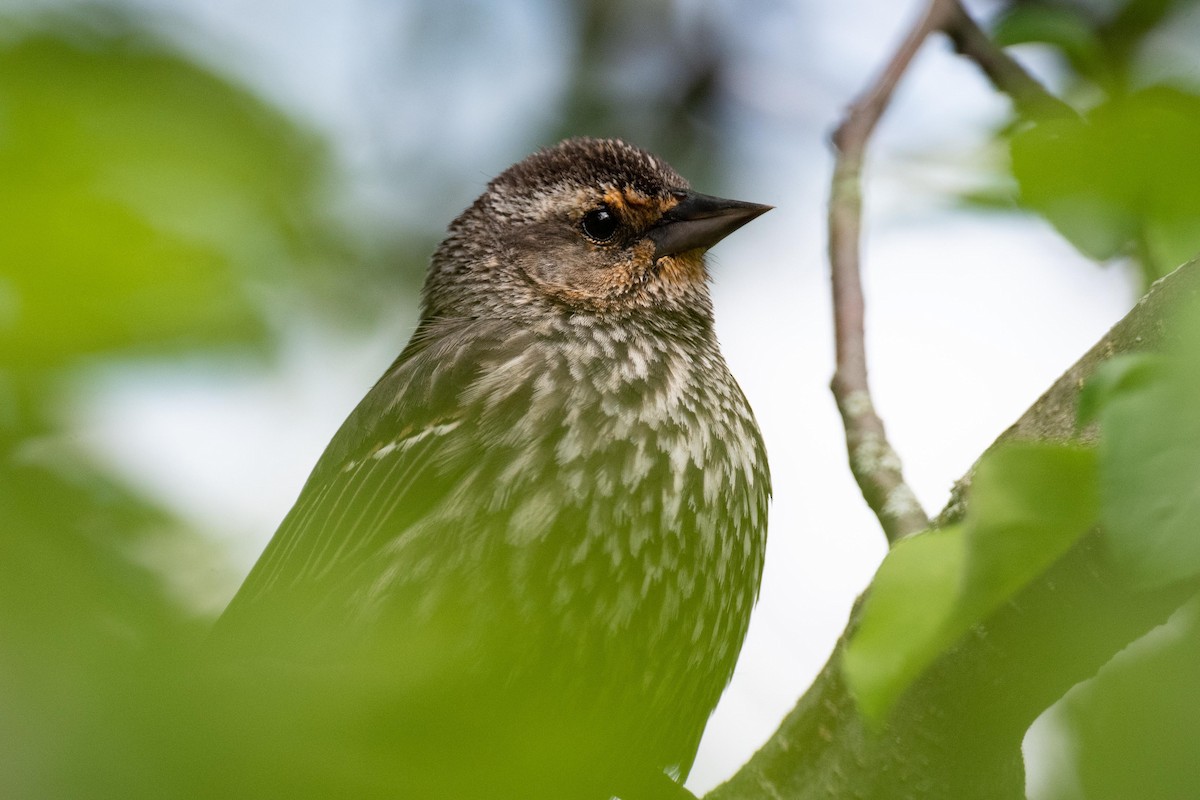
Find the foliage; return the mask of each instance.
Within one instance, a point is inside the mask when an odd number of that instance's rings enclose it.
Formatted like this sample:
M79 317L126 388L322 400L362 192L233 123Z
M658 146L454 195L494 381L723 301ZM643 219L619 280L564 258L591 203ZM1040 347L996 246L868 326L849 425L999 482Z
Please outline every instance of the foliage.
M1200 86L1195 79L1195 64L1176 61L1160 43L1165 31L1194 23L1194 0L1124 0L1100 3L1071 0L1008 0L995 19L993 37L998 44L1051 54L1066 98L1082 111L1076 119L1050 119L1010 126L1005 132L1018 205L1045 217L1086 256L1099 260L1127 259L1138 267L1145 287L1200 251L1200 227L1197 212L1195 160L1189 156L1200 129ZM979 197L982 206L1003 207L999 197Z
M77 370L123 358L171 357L233 349L262 355L271 349L270 316L263 289L273 283L317 285L313 266L341 251L336 231L320 210L325 157L321 142L245 91L172 53L114 15L99 15L9 28L0 48L0 443L0 686L1 796L23 797L172 794L149 747L182 746L175 726L202 707L184 691L168 703L160 690L183 674L171 669L198 639L201 628L144 563L155 546L192 539L179 522L87 458L66 427L59 408ZM216 736L213 726L195 725L194 733ZM194 751L212 757L212 744Z
M1117 579L1113 588L1136 602L1164 589L1191 596L1200 568L1198 486L1200 482L1200 430L1194 410L1200 388L1200 305L1191 299L1161 324L1170 332L1163 352L1125 355L1103 365L1085 387L1080 404L1080 422L1095 444L1007 443L986 454L976 468L965 518L960 524L919 534L897 544L881 564L841 657L846 680L864 715L879 728L900 700L944 658L1006 606L1019 609L1018 598L1092 528L1098 526L1103 547L1099 568ZM1093 679L1067 695L1055 714L1082 749L1074 766L1088 797L1120 797L1140 782L1162 788L1152 796L1187 796L1181 787L1197 786L1193 760L1177 742L1196 726L1188 713L1178 714L1178 703L1197 696L1200 685L1188 664L1197 644L1194 602L1163 632L1153 632L1129 653L1119 655ZM1146 771L1134 779L1126 765L1113 771L1124 752ZM1073 797L1060 765L1054 797ZM1162 741L1161 748L1146 748L1141 735ZM1102 626L1111 621L1101 615L1087 624ZM1128 720L1112 711L1135 708ZM1036 655L1039 661L1056 658L1053 651ZM1175 720L1165 729L1156 720Z
M1066 782L1048 796L1057 800L1122 800L1133 797L1178 798L1192 797L1200 783L1200 767L1195 758L1195 743L1200 735L1200 676L1196 668L1200 654L1200 630L1197 604L1193 602L1181 609L1168 625L1112 660L1095 678L1066 695L1054 719L1062 724L1076 754L1078 776L1074 785Z
M328 251L327 226L318 213L323 154L319 141L238 88L157 47L133 29L103 34L77 24L72 37L33 32L0 49L0 111L5 122L0 132L0 264L4 265L5 308L0 360L9 371L26 372L70 365L85 355L174 354L203 347L261 347L267 340L263 307L251 291L255 281L295 280L294 267L310 265Z
M1107 99L1089 110L1084 119L1046 120L1015 134L1011 140L1012 166L1024 204L1044 216L1084 254L1101 261L1128 254L1137 256L1149 281L1157 278L1200 251L1200 200L1193 189L1200 180L1200 169L1192 155L1200 137L1200 96L1171 87L1154 87Z
M1101 520L1114 559L1133 583L1149 588L1181 580L1200 572L1200 538L1196 534L1200 513L1200 418L1196 413L1196 399L1200 394L1200 315L1194 314L1184 324L1170 350L1159 359L1132 364L1134 379L1130 379L1130 363L1110 365L1123 376L1107 393L1095 415L1101 428L1100 453Z
M862 609L857 629L844 649L846 680L868 716L879 722L906 688L946 649L1042 573L1095 524L1097 512L1095 454L1089 449L1073 445L1021 443L1000 448L986 455L977 468L967 515L961 524L912 536L895 545L881 566Z

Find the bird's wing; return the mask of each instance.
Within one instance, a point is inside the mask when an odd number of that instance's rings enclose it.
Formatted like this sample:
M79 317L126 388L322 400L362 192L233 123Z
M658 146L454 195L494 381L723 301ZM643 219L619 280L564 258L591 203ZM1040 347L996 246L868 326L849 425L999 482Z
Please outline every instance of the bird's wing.
M338 616L362 612L399 572L421 568L412 562L414 550L401 548L406 539L426 537L431 551L447 548L433 540L450 534L454 521L446 517L456 504L463 475L498 457L481 446L475 411L463 402L464 393L499 359L521 346L510 335L502 340L477 333L459 349L436 345L408 349L357 407L332 440L285 519L220 620L218 629L236 628L265 615L285 617L300 627L309 613L326 613L336 625Z

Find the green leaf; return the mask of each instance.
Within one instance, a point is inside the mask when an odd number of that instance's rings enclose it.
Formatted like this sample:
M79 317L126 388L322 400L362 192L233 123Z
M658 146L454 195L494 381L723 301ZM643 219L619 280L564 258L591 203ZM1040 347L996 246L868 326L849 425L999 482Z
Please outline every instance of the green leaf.
M83 25L0 40L0 325L0 364L25 368L58 368L84 355L159 354L266 344L266 310L261 301L265 284L297 285L301 266L327 258L335 228L322 209L321 181L329 168L325 148L311 133L245 91L175 54L132 27L113 19L110 26Z
M883 562L871 586L857 628L843 652L843 667L848 685L868 719L879 723L909 686L949 647L1045 570L1096 522L1097 508L1095 451L1070 444L1015 443L988 453L977 468L967 514L961 526L923 533L898 543Z
M907 687L947 644L947 625L958 597L965 559L965 540L959 527L931 530L902 540L894 546L879 568L865 602L859 624L843 652L843 670L850 689L868 719L879 721Z
M1096 421L1101 410L1115 395L1144 385L1160 374L1164 366L1162 356L1150 353L1121 354L1107 361L1099 367L1081 390L1077 415L1080 427Z
M1194 157L1196 144L1200 139L1200 97L1175 88L1152 87L1132 94L1115 97L1091 109L1085 120L1055 119L1022 129L1010 139L1013 174L1019 185L1021 203L1043 216L1084 254L1100 260L1135 251L1142 260L1148 281L1160 277L1200 250L1200 194L1194 190L1200 183L1200 162Z
M1071 690L1055 709L1055 724L1071 744L1072 759L1064 765L1080 786L1081 796L1093 800L1128 800L1132 798L1194 798L1200 794L1200 761L1196 757L1196 743L1200 738L1200 671L1195 666L1200 663L1200 605L1193 601L1178 610L1169 621L1116 655L1094 678Z
M1097 260L1109 259L1125 250L1136 236L1138 227L1136 214L1126 207L1123 181L1106 169L1115 157L1099 132L1090 123L1073 119L1054 119L1020 130L1010 141L1013 174L1018 183L1022 203L1045 218L1082 253Z
M1200 574L1200 414L1200 327L1194 314L1182 323L1177 345L1160 361L1152 376L1142 380L1126 380L1107 390L1095 389L1106 396L1097 414L1100 427L1100 473L1102 527L1117 569L1138 587L1151 588Z
M1094 24L1080 10L1058 6L1029 4L1014 6L999 18L992 30L992 37L996 44L1002 47L1031 43L1048 44L1061 50L1077 67L1084 69L1095 64L1101 57L1103 49Z
M973 483L968 512L964 522L968 556L966 581L956 620L963 631L980 621L1040 574L1069 549L1072 544L1097 523L1099 499L1097 493L1097 460L1095 450L1076 445L1035 442L1021 442L1002 447L989 454L979 463Z

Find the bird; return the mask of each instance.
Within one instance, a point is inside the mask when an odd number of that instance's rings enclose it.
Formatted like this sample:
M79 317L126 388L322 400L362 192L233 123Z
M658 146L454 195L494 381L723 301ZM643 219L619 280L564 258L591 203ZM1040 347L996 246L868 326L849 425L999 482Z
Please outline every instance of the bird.
M716 338L705 251L772 207L700 194L663 159L618 139L572 138L542 149L500 173L453 223L431 258L412 339L335 434L284 520L215 626L214 639L245 658L346 679L348 663L369 702L360 715L396 741L394 785L380 797L644 798L672 796L689 773L707 720L732 675L762 580L771 484L764 443L748 401L726 365Z

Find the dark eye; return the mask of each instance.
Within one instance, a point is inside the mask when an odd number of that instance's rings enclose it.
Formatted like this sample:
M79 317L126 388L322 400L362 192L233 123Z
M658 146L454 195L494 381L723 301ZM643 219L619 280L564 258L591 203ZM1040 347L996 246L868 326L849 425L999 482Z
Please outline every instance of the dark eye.
M582 221L582 227L585 234L594 241L602 243L611 240L615 235L620 223L619 218L604 205L585 214Z

